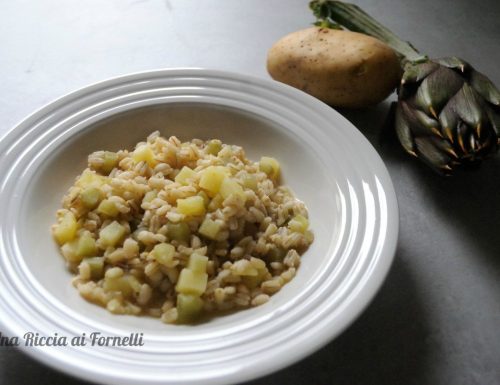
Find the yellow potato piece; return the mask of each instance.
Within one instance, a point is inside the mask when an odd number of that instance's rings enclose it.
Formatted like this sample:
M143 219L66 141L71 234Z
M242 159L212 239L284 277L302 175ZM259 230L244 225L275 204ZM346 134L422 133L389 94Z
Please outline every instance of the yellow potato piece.
M54 227L53 234L57 242L61 245L70 241L74 239L76 235L76 232L78 227L76 219L73 213L68 211L63 216L59 224Z
M266 173L269 177L275 180L278 179L280 172L280 167L279 162L275 159L271 157L267 157L263 156L260 161L259 164L259 168L262 172Z
M246 200L246 196L242 187L237 181L232 178L228 177L226 177L223 181L220 188L220 193L223 199L227 198L231 195L235 195L239 197L244 203Z
M192 253L189 259L188 266L188 267L194 274L205 273L206 273L208 261L208 257L196 253Z
M153 256L157 262L168 267L175 267L174 257L175 253L175 248L173 245L166 243L156 244L152 251Z
M179 293L196 295L199 296L203 294L206 289L208 280L208 275L205 273L194 273L190 268L185 268L181 271L176 287L176 291Z
M175 182L179 183L183 185L187 185L189 184L189 180L193 180L197 175L197 173L190 168L186 166L184 166L180 171L175 178Z
M96 187L96 188L100 187L104 184L107 183L108 179L107 177L97 174L94 172L88 169L86 169L81 175L78 179L75 184L79 187L83 188L92 187Z
M309 223L308 219L301 215L297 215L289 221L288 226L291 231L302 233L305 233L308 228L309 224Z
M200 187L207 191L208 195L212 197L219 192L222 182L226 176L230 174L229 170L223 166L208 166L202 173L199 184Z
M135 149L132 155L133 160L137 163L143 161L145 162L152 168L156 166L157 162L155 158L153 150L146 144L140 146Z
M103 199L97 208L98 213L106 215L110 217L116 217L120 213L118 209L115 204L107 199Z
M200 196L194 196L183 199L177 199L177 211L181 214L188 215L186 216L190 216L205 215L205 206L204 199Z

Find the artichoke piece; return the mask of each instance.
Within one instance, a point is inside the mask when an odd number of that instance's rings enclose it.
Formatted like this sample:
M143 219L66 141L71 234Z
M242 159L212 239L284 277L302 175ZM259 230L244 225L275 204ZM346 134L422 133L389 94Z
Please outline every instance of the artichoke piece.
M117 153L108 151L105 151L103 157L103 163L100 168L100 169L103 173L108 174L117 166L119 157Z
M184 222L176 223L169 222L167 225L167 233L168 237L172 240L175 240L181 242L189 242L191 232L188 225Z
M221 224L207 217L204 220L199 228L199 233L207 238L214 240L221 229Z
M120 292L126 298L130 298L139 293L141 288L141 284L136 277L130 274L128 274L123 276L110 278L109 276L104 279L103 287L105 291L110 292Z
M200 317L203 312L203 300L198 296L193 295L189 294L178 294L176 307L177 307L178 314L177 323L190 323L196 321Z
M82 260L87 263L88 263L91 273L91 278L95 280L99 280L103 277L104 269L104 258L102 257L89 257Z
M102 245L106 247L114 247L123 240L126 233L126 228L120 224L116 221L114 221L108 225L101 230L99 234L99 240Z

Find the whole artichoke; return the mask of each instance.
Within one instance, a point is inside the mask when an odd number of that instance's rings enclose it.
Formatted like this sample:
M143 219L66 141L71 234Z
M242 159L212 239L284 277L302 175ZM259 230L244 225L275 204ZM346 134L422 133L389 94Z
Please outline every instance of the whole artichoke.
M398 101L395 122L396 133L402 145L408 153L418 157L440 173L449 174L458 166L478 164L481 160L496 152L499 146L500 128L500 93L488 78L473 69L467 62L454 57L419 63L408 63L405 68L398 91Z
M398 91L398 101L396 110L395 127L398 138L406 151L424 161L435 170L443 174L450 175L457 167L479 164L481 160L496 152L500 143L500 92L487 77L473 69L467 62L455 57L432 60L418 52L410 43L403 41L392 32L355 5L335 0L312 0L309 5L317 19L316 25L332 28L345 28L370 35L388 44L399 56L403 69L403 73Z

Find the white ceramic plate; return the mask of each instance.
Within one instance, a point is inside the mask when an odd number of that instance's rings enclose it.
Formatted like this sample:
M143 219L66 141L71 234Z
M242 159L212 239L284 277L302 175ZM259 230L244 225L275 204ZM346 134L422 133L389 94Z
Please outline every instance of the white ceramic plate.
M392 184L382 161L365 138L336 111L304 93L279 83L225 72L192 69L143 72L102 82L67 95L36 112L3 137L0 144L0 311L4 334L22 337L27 332L70 337L99 331L104 336L124 336L137 332L144 332L144 346L138 347L80 347L22 347L25 352L51 366L87 380L111 384L223 384L240 382L261 376L291 364L320 348L342 332L369 303L385 278L394 255L398 229L397 205ZM199 326L172 326L148 317L116 316L82 299L70 283L71 277L52 239L49 229L62 196L86 163L86 156L94 150L130 148L157 128L164 135L176 135L184 140L218 138L224 142L242 145L250 158L257 159L264 154L276 157L282 165L284 180L308 206L315 242L304 255L297 276L265 305L218 318Z

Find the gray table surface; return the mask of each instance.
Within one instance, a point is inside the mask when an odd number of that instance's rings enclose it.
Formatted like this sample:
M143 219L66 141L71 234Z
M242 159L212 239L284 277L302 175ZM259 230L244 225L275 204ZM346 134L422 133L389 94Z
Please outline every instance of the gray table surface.
M500 181L499 173L500 157L485 163L480 170L445 179L433 174L424 166L406 156L390 137L379 133L389 106L388 102L363 111L342 111L370 140L385 162L393 179L400 206L400 235L396 258L387 280L371 305L346 332L318 352L296 364L250 384L472 384L491 385L500 383ZM169 67L202 67L230 70L268 78L265 68L266 50L281 36L309 25L313 21L305 0L218 0L206 1L184 0L85 0L18 0L0 2L0 135L28 114L62 95L87 84L130 72ZM357 4L431 56L458 55L470 61L500 86L500 1L422 0L356 0ZM84 383L41 365L12 348L0 348L0 384L80 384Z

